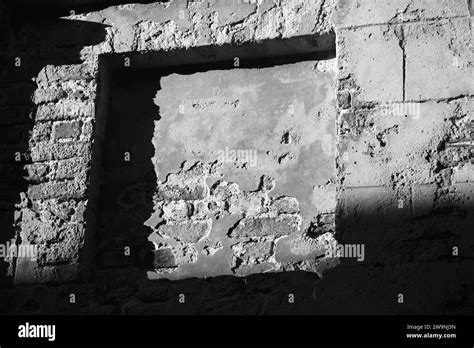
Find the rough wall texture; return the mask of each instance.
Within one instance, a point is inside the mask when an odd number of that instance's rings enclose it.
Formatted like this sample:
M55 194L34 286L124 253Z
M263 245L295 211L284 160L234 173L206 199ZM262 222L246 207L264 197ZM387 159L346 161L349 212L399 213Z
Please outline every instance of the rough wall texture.
M115 139L104 155L117 160L107 165L105 176L110 183L102 183L101 199L99 236L113 230L111 237L119 230L132 234L133 230L149 228L149 239L155 246L155 261L148 277L186 278L191 276L244 275L257 272L298 269L312 270L321 273L327 262L323 257L328 243L334 242L334 217L336 205L335 174L335 73L324 69L335 64L333 59L320 64L317 60L257 69L214 70L189 74L175 73L161 77L157 72L117 76L112 92L108 119L110 127L106 139ZM129 166L125 165L122 157L128 151L132 157ZM155 95L153 104L147 107L147 97ZM154 171L148 181L143 176L149 170ZM152 191L149 195L143 193L145 187Z
M39 248L38 261L15 258L8 267L16 283L73 283L52 288L24 286L5 291L5 311L18 312L26 311L90 313L176 313L175 295L188 294L192 303L182 309L184 313L208 312L253 313L283 312L356 313L405 312L409 313L472 312L474 237L469 232L473 209L472 186L472 26L467 1L378 0L282 1L234 1L231 5L218 1L175 1L145 5L125 5L44 22L28 21L21 25L2 21L2 43L0 105L2 109L1 126L5 131L2 158L3 186L2 225L6 226L4 239L14 237L17 243L36 244ZM363 263L348 260L327 273L320 283L306 275L276 276L254 275L243 282L232 277L222 280L178 282L147 281L123 255L123 243L104 255L93 255L98 209L101 160L107 138L106 128L108 76L107 59L202 46L246 43L308 35L321 36L335 30L337 37L337 85L333 90L337 111L336 177L329 175L326 182L313 182L315 194L325 208L326 183L337 189L336 237L339 242L364 244L367 253ZM215 204L225 204L227 214L237 194L240 213L251 206L252 196L263 195L268 202L296 207L292 197L283 197L280 202L269 195L272 180L262 176L258 191L241 190L228 179L210 187L196 181L195 190L186 191L187 199L178 200L168 183L194 181L193 172L214 173L215 168L205 164L183 169L160 183L155 197L166 197L154 207L162 209L167 224L160 225L150 222L161 237L176 234L178 241L190 238L195 231L198 239L209 232L209 220L189 225L186 201L219 196ZM267 241L266 230L275 238L281 230L301 225L301 217L293 210L277 217L264 215L240 220L229 236L248 238L229 247L245 266L279 248ZM177 258L168 248L160 247L154 253L154 262L171 265ZM293 308L282 299L290 288L303 299ZM71 291L88 300L72 307L65 299ZM158 99L173 88L173 76L165 77ZM400 307L394 297L403 292L409 300L409 306ZM26 164L28 188L17 178ZM45 300L40 305L27 302L36 292ZM428 300L416 292L426 289L436 289ZM176 231L174 218L182 213L183 227ZM333 210L314 214L328 214L328 224L334 224ZM210 254L216 252L216 245L201 246ZM98 260L108 267L93 269ZM309 244L327 243L315 237ZM342 297L347 305L336 306ZM434 279L448 279L441 285ZM157 154L162 145L155 144Z

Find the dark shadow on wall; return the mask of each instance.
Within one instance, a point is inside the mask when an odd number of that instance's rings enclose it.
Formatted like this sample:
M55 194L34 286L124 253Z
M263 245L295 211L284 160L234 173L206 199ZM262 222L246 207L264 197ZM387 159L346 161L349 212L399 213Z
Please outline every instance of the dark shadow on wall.
M146 241L150 231L143 223L148 219L153 211L153 195L155 191L157 179L151 159L154 155L152 140L154 132L154 122L159 119L159 109L153 102L156 91L160 89L160 78L150 79L149 72L130 73L124 72L113 74L110 83L108 113L106 118L100 178L98 209L98 220L96 236L96 262L99 269L103 268L132 267L145 268L144 262L149 264L151 245Z
M104 25L81 21L63 20L52 17L50 12L39 10L35 12L35 19L25 19L24 16L29 10L0 3L0 42L2 49L0 53L0 112L2 116L0 122L0 243L5 244L15 236L14 219L15 205L20 203L20 193L26 191L28 184L25 178L27 174L23 167L31 162L29 152L32 140L31 136L35 115L35 106L32 102L32 95L37 86L33 80L44 66L49 65L81 64L80 51L84 46L97 44L103 41L106 33ZM0 287L11 287L12 277L7 275L8 264L0 260Z
M415 315L470 314L474 308L472 295L474 290L473 258L474 240L470 231L473 221L473 205L468 201L464 207L453 207L450 213L429 212L425 215L414 217L390 210L382 211L374 209L360 210L356 214L349 208L342 210L348 215L338 218L340 244L361 244L365 245L364 260L358 261L354 258L341 258L338 266L325 272L321 280L316 274L304 272L288 272L268 274L256 274L246 277L222 276L205 279L191 278L177 281L144 279L130 268L102 273L100 277L100 304L115 314L136 315L177 315L181 314L234 315L276 314L291 315ZM452 256L452 245L459 245L459 256ZM353 203L359 206L365 202L356 199ZM178 302L183 295L186 303ZM429 211L429 206L418 207Z
M459 199L433 206L433 202L425 202L412 207L398 208L396 201L390 205L394 193L389 189L381 189L369 194L357 191L343 197L336 220L339 243L346 245L364 245L365 257L361 263L354 258L344 258L341 265L327 273L327 277L322 281L320 290L327 294L333 292L344 306L338 306L335 301L328 298L325 308L335 314L406 314L410 315L429 314L470 314L474 309L472 294L474 289L474 274L471 270L474 265L474 236L470 232L474 219L474 206L468 192L470 184L459 184ZM381 204L375 202L386 202Z
M340 242L345 244L358 243L365 244L365 258L363 262L344 258L336 268L326 271L321 280L316 274L303 272L292 272L257 274L245 277L222 276L205 279L191 278L177 281L161 280L148 280L131 265L99 270L94 284L70 285L51 287L43 285L17 287L3 296L5 300L0 312L11 314L77 314L172 315L191 314L214 315L250 315L271 314L294 315L392 315L401 314L414 315L471 314L474 309L473 241L471 230L473 219L473 205L469 202L463 207L457 207L454 214L439 214L435 212L418 217L404 216L389 210L383 212L368 208L353 215L352 209L346 207L340 212L349 214L339 218L341 237ZM460 256L456 258L451 257L449 247L453 243L460 243ZM76 304L69 304L68 296L73 290L78 295ZM361 206L363 201L355 199L352 204ZM181 294L185 296L185 303L179 303ZM403 303L399 303L399 294L403 294ZM295 303L289 301L291 294ZM429 206L419 206L429 210Z

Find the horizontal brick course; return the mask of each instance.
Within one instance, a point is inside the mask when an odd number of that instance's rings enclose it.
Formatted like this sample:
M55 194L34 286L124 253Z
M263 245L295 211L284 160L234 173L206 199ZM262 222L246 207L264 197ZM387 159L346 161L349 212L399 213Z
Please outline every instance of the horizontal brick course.
M35 90L34 94L33 101L35 104L39 104L51 102L55 102L59 100L67 97L67 95L66 91L61 88L41 88L36 90Z
M38 106L35 119L38 121L51 120L55 120L72 119L82 117L94 117L94 103L90 102L76 101L66 99L57 103L53 103L45 104Z
M38 76L37 82L41 84L46 84L55 82L59 81L78 80L89 80L94 78L94 73L91 68L91 67L85 64L79 64L75 65L64 65L58 66L48 65L42 69Z
M88 158L82 157L77 157L79 158L74 158L57 161L54 165L54 179L58 180L69 179L74 179L85 180L86 175L89 169L90 163Z
M88 142L68 142L66 143L59 143L53 144L43 143L39 143L33 146L31 150L31 156L33 161L37 161L56 160L65 159L75 157L89 157L91 153L91 144Z
M158 234L165 236L174 238L180 241L187 243L195 243L201 239L205 235L209 232L210 228L210 222L184 222L186 223L170 224L161 225L157 230Z
M84 197L86 190L86 186L85 182L81 182L73 180L66 180L68 181L56 182L50 182L33 185L28 188L28 197L33 200L39 199L58 198L80 198Z
M182 185L184 186L176 185L165 184L163 185L159 185L157 189L157 198L160 200L200 200L205 198L208 191L207 185L188 186Z
M230 236L233 238L242 238L253 237L270 236L279 237L292 234L298 231L301 223L301 217L292 215L284 215L279 217L247 218L240 220L236 227L230 231Z

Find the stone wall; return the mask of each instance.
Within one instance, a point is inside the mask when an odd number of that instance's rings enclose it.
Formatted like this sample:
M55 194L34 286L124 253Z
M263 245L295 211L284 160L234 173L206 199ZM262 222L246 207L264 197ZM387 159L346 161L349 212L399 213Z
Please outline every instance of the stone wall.
M8 268L17 283L64 283L48 293L43 286L21 286L5 291L5 311L101 313L175 313L178 294L190 298L184 313L205 313L225 309L236 314L254 308L256 313L295 311L313 313L429 313L473 311L472 276L473 235L467 232L472 221L472 33L468 1L429 1L418 0L302 1L275 1L234 1L231 6L219 1L175 1L145 5L123 5L94 12L76 14L63 19L26 20L17 24L4 22L0 40L7 49L2 52L1 125L5 132L1 163L4 180L2 225L12 226L3 239L15 238L17 243L39 245L39 260L14 259ZM225 46L313 35L323 41L332 32L336 33L337 84L333 92L337 101L336 178L330 183L337 195L335 239L340 243L365 245L365 262L341 259L341 265L324 273L324 280L303 275L253 275L242 282L231 277L207 281L149 282L123 253L125 244L118 243L102 256L94 243L100 230L97 226L102 160L107 140L109 69L157 67L155 53L168 52L178 58L183 49L212 45ZM267 222L273 236L278 230L277 219L265 220L240 220L233 232L265 231ZM156 262L169 262L171 256L166 247L153 251ZM257 244L253 239L233 246L236 255ZM185 205L180 201L161 207L176 214ZM288 291L302 298L295 307L287 304ZM82 299L80 307L65 300L72 291ZM31 305L32 292L43 293L40 305ZM17 178L24 164L28 186ZM132 254L144 252L139 263L146 259L147 251L131 248ZM325 186L314 195L324 203ZM428 300L420 289L434 289ZM404 295L408 304L397 303L398 294ZM214 189L232 189L231 185L224 183ZM96 263L114 266L96 269ZM333 212L329 210L329 221L334 224ZM174 178L181 183L183 171ZM160 231L165 236L176 231ZM248 250L244 261L253 254Z
M114 73L106 133L104 172L102 176L98 236L105 250L120 250L146 238L153 243L152 262L142 265L149 270L149 278L179 278L232 274L241 276L268 271L303 269L321 273L327 261L323 258L326 246L334 241L335 187L335 73L326 68L335 66L334 59L323 61L307 61L255 69L247 68L171 73L155 70Z

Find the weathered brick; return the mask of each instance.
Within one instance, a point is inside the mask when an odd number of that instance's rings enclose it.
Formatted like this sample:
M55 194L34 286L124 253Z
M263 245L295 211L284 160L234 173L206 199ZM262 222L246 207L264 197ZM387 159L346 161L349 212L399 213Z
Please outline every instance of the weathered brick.
M272 202L272 207L276 209L278 213L285 213L290 214L297 213L299 210L299 204L298 200L294 197L284 196L278 198Z
M79 258L79 253L83 245L85 233L85 229L83 224L77 223L70 223L63 225L59 233L59 237L60 241L56 243L48 245L50 249L48 253L49 254L48 258L57 260L60 259L76 262Z
M28 208L21 209L21 223L20 236L25 243L32 244L36 244L47 243L57 238L59 233L60 229L56 228L52 225L50 221L45 221L34 211ZM49 216L46 213L45 216Z
M174 254L170 248L167 248L163 249L153 250L153 257L154 255L153 263L154 267L158 269L159 268L168 268L175 267L176 265Z
M94 133L94 121L92 120L85 120L82 125L81 138L83 140L91 140Z
M296 232L300 229L301 217L292 215L282 215L278 217L248 218L241 219L235 228L230 231L230 237L235 238L253 237L272 236L279 237L292 234Z
M53 129L53 136L55 140L66 139L70 139L74 140L78 138L81 133L82 125L81 121L66 121L64 122L58 122L54 124Z
M351 96L349 91L341 91L337 93L337 97L338 107L343 108L341 109L346 109L351 107Z
M44 67L38 75L38 79L37 82L46 84L59 81L78 80L89 80L93 78L94 74L90 66L83 64L79 64L75 65L64 65L58 66L48 65Z
M46 181L47 179L47 175L49 172L49 165L47 164L30 164L25 166L26 169L29 177L25 178L29 181L35 182L39 182Z
M36 122L34 126L32 131L31 140L35 142L39 142L51 140L50 139L52 127L51 123L47 122Z
M39 104L58 101L59 100L63 98L67 97L67 93L61 88L42 88L38 89L34 92L33 101L35 104Z
M158 185L157 190L157 198L160 200L200 200L205 198L208 191L207 186L203 185L188 186L172 185L167 184L163 185Z
M79 179L84 180L89 169L90 164L89 163L89 158L79 157L78 158L74 158L62 160L58 161L54 166L54 179L58 180L67 179L71 179L75 178Z
M304 260L313 260L326 252L327 245L323 243L317 238L311 238L299 235L295 235L279 239L275 248L275 260L278 262L298 262Z
M242 242L232 245L232 249L235 256L239 258L246 264L251 264L260 263L265 261L271 257L273 248L273 242L265 240L254 240Z
M77 261L79 258L79 251L83 244L79 241L73 240L75 241L67 241L45 245L40 245L38 249L38 260L41 265L48 265L69 263Z
M193 211L193 208L191 204L184 201L171 201L171 202L164 204L162 209L163 211L163 218L169 221L174 220L172 221L184 220L191 216Z
M80 198L84 197L86 191L86 187L85 183L73 180L67 180L69 181L57 182L50 182L29 186L28 191L28 197L33 200L39 199L58 198Z
M170 237L174 238L180 241L187 243L195 243L208 233L211 227L211 222L206 221L204 222L190 222L171 224L166 224L159 226L157 231L159 235Z
M43 143L39 143L34 145L31 150L31 156L33 161L57 160L80 156L83 157L89 157L91 153L91 144L88 142L66 142L68 143L51 144Z
M50 120L54 120L71 119L81 117L93 117L94 113L94 104L91 102L87 102L64 99L57 103L54 103L39 105L36 112L36 121Z

